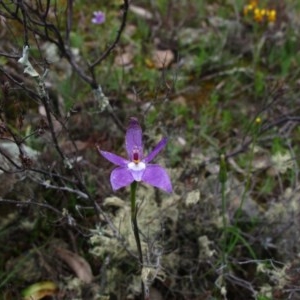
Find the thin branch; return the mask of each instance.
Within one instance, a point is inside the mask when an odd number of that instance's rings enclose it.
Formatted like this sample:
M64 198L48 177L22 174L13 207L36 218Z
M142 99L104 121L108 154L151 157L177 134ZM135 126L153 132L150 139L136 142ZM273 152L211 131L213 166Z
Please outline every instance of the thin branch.
M21 56L18 54L14 54L8 53L0 52L0 57L5 57L10 58L17 59Z
M23 170L23 167L18 165L17 163L12 160L10 156L6 153L5 152L3 149L2 150L0 146L0 154L8 160L10 164L14 166L17 170Z
M46 181L39 181L38 183L45 187L46 188L62 191L64 191L75 194L81 198L86 199L88 199L88 195L78 190L73 189L68 187L64 187L52 185L50 184Z
M73 9L73 0L68 0L67 3L67 12L66 29L66 35L65 39L66 43L68 46L69 48L70 42L70 34L72 27Z
M23 31L24 33L24 43L25 45L29 45L28 32L27 24L26 13L23 5L23 1L22 0L18 0L18 8L19 6L22 14L23 21L22 21L24 29Z
M0 198L0 203L6 203L15 204L19 206L32 205L36 205L41 207L46 208L53 211L61 216L63 216L63 215L59 210L52 206L46 203L42 203L34 201L22 201L7 199Z
M41 17L44 19L46 19L46 18L48 15L50 7L50 0L47 0L45 12L43 13ZM42 5L42 0L41 3Z
M92 77L95 78L94 71L95 66L99 64L105 59L108 57L108 56L116 46L118 43L121 37L123 30L125 29L127 17L129 6L129 0L124 0L123 9L123 13L121 23L121 25L117 33L116 37L114 41L103 53L99 58L90 65L90 69L92 74Z

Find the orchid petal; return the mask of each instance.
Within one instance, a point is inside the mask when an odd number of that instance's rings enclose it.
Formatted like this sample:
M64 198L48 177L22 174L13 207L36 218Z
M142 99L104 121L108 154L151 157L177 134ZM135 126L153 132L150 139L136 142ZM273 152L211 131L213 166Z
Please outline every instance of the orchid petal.
M92 23L97 24L101 24L105 22L105 14L101 11L97 11L93 12L93 14L94 18L91 19Z
M125 139L126 149L128 154L128 158L133 161L133 154L136 150L139 154L139 159L142 159L143 153L142 134L142 130L137 119L135 118L130 118L130 120Z
M153 160L158 153L163 149L167 142L167 138L163 138L155 147L148 155L144 160L147 164L148 163Z
M142 177L142 181L151 185L155 187L157 187L167 192L171 193L172 191L172 185L169 176L164 168L158 165L152 164L148 165L147 166Z
M146 164L144 162L140 162L137 164L133 162L131 162L128 164L128 168L132 175L135 181L141 181L142 179L142 177L146 168Z
M130 185L134 180L134 179L131 173L127 168L123 167L119 167L115 169L114 169L111 174L110 179L111 184L114 191L118 190L120 188Z
M103 151L98 148L99 153L105 158L109 161L116 165L123 167L128 166L126 165L130 162L129 161L117 155L110 152L104 151Z

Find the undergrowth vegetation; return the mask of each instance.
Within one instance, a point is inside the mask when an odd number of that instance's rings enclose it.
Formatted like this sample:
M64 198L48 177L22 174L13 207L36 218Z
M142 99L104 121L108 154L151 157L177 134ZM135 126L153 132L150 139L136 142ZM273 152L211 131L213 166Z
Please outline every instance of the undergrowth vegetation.
M155 0L151 1L105 0L101 1L65 0L2 0L0 4L0 177L0 299L153 299L216 299L241 300L300 299L300 187L299 183L300 107L299 93L300 57L300 3L296 1ZM164 137L169 138L166 148L156 161L167 169L174 190L170 195L141 182L137 189L137 217L143 257L139 257L131 221L130 192L127 187L114 192L110 184L111 164L99 155L97 148L125 157L124 137L130 117L137 117L144 130L144 153L151 153L152 147ZM143 286L149 288L149 297L144 295Z

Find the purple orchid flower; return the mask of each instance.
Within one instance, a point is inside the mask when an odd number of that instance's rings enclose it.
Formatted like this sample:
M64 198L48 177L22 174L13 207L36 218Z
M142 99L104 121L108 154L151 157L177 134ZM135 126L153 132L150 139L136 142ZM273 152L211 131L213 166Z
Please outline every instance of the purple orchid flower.
M130 118L130 120L125 139L125 144L128 156L128 159L123 158L115 154L98 149L102 156L114 164L119 166L113 170L110 177L111 184L114 191L129 185L134 181L142 181L170 193L172 192L172 185L169 176L164 168L156 164L149 164L164 147L168 141L164 137L149 154L145 158L143 155L142 130L138 121L136 118Z
M97 24L101 24L105 22L105 13L101 11L95 11L94 13L93 11L93 16L94 16L91 21L92 23Z

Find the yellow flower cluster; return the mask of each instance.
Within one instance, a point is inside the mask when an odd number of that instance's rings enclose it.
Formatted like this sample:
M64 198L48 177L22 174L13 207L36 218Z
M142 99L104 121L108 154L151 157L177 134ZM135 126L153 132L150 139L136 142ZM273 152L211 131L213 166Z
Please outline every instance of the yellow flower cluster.
M244 6L244 11L243 9L244 16L252 15L252 16L255 21L260 23L266 21L269 23L274 23L276 20L277 13L275 9L263 9L258 7L258 1L252 0L254 1L250 1L250 2L248 5Z

